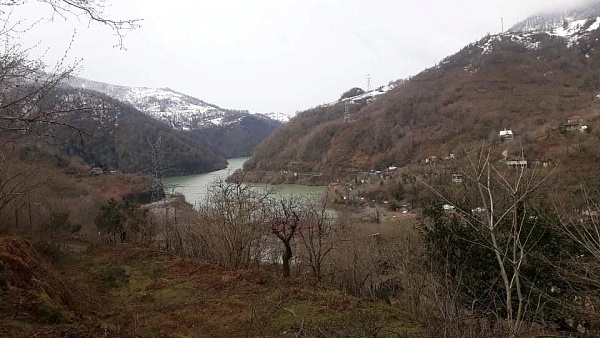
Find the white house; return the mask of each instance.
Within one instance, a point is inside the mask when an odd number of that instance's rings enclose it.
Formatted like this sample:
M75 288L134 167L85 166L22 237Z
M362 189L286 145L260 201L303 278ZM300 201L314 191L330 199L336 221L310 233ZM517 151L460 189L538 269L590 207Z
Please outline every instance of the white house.
M499 137L501 141L506 141L514 139L514 135L512 131L505 128L505 129L499 132Z

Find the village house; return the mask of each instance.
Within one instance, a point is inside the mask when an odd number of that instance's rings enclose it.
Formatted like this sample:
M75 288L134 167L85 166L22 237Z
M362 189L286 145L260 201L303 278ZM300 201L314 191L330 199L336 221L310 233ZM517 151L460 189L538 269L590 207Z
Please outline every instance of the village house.
M527 159L523 158L518 158L516 159L510 159L504 160L505 163L508 167L516 169L523 169L528 167L528 163Z
M459 173L453 173L452 176L452 182L455 183L463 183L463 175Z
M91 174L96 175L102 175L103 173L103 169L100 167L92 167L90 170Z
M563 125L564 130L569 131L579 130L580 131L584 131L588 128L584 124L583 126L584 120L581 116L577 115L574 115L567 118L567 122Z
M355 188L349 188L347 194L348 201L349 200L358 200L360 199L359 190Z
M404 204L399 208L396 210L399 211L404 214L408 214L411 210L412 208L411 204Z
M431 155L433 156L430 156L425 159L425 163L428 164L434 164L439 162L439 158L437 156Z
M509 141L514 139L514 135L512 131L513 130L507 130L505 127L505 129L499 132L499 137L501 142Z
M541 161L542 165L544 168L548 168L553 166L553 161L548 159L545 159Z

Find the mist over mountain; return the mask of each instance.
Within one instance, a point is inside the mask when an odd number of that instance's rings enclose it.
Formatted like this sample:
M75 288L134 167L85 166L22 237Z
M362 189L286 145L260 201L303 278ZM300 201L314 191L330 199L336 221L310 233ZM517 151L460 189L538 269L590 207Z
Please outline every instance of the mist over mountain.
M600 17L600 1L591 1L583 6L579 6L567 9L536 14L516 24L509 29L510 32L551 32L561 27L574 21L582 20L586 20L591 18Z

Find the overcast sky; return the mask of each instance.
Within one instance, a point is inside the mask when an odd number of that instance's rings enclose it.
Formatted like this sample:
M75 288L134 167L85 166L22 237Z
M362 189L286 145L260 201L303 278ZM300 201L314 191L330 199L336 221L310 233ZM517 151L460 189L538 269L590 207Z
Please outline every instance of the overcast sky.
M26 17L29 24L45 15L45 19L20 36L23 46L38 44L30 53L34 55L44 54L48 64L62 55L70 42L73 31L77 31L72 48L68 54L70 60L82 57L80 76L99 81L130 86L168 87L226 108L247 109L253 112L281 112L289 114L338 99L342 92L356 86L366 88L366 75L371 74L373 88L417 73L487 34L500 32L502 17L506 28L535 13L584 2L575 0L419 0L168 0L107 0L112 5L104 11L114 18L140 18L142 27L128 34L124 40L126 51L113 47L119 41L108 28L71 18L67 22L59 17L48 20L49 9L38 4L21 6L13 17Z

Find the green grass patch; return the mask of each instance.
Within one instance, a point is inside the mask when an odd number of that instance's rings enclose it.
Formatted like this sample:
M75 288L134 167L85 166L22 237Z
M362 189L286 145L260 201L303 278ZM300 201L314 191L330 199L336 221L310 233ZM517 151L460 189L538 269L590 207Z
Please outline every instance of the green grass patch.
M158 279L164 276L165 269L164 266L157 264L147 264L149 265L145 265L139 269L140 274L145 277L147 277L153 281L155 284L158 280Z
M45 323L52 324L65 324L71 322L73 316L69 312L64 310L57 305L52 302L52 301L46 293L43 292L37 295L37 303L33 304L34 310L38 315L39 320Z
M28 333L31 332L32 328L32 326L30 323L18 320L12 320L10 323L11 326L16 329L24 333Z
M0 299L0 313L2 313L8 310L9 310L9 304L4 301L5 300Z
M108 289L115 289L128 282L129 281L129 277L126 270L124 266L115 263L110 265L99 271L99 280L103 288Z
M212 336L234 337L253 336L294 336L297 332L302 336L372 336L395 337L394 332L401 334L416 331L419 325L400 309L379 301L368 302L335 290L315 290L313 286L283 280L263 272L266 277L262 277L254 271L229 271L204 263L171 258L165 255L146 254L135 247L130 253L125 247L111 251L87 252L79 264L65 267L83 283L89 283L90 288L107 299L109 305L101 316L94 319L89 325L114 333L126 332L138 337L179 336L183 337ZM99 322L100 318L111 323Z

